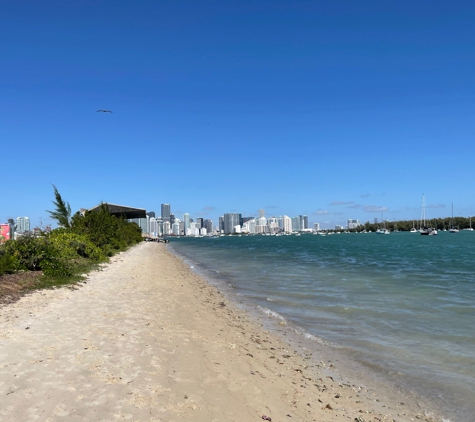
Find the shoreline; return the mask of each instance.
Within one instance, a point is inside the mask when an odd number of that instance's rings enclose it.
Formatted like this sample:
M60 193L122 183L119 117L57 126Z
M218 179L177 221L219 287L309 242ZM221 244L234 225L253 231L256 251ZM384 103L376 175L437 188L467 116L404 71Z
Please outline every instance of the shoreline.
M303 347L299 350L282 335L269 331L214 286L197 274L178 256L166 249L165 245L153 242L144 242L126 252L113 257L103 269L90 274L82 287L33 292L12 305L0 305L0 421L57 420L67 417L72 420L235 421L262 420L263 415L275 421L389 421L434 420L420 410L367 390L364 386L312 355Z

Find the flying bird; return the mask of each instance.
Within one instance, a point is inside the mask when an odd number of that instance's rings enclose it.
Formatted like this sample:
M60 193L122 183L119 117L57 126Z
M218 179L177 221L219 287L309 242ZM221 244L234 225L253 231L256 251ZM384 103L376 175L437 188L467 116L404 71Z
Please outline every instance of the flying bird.
M96 111L98 112L102 112L106 113L107 112L111 113L113 112L109 110L105 110L101 109Z

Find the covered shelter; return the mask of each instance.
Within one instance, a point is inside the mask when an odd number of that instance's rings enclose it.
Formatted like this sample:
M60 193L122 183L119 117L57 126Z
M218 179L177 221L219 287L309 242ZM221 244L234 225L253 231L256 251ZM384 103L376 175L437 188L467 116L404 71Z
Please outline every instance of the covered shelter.
M86 211L92 212L96 212L100 211L102 206L106 207L109 213L109 214L117 216L122 216L128 219L146 218L146 210L141 208L136 208L122 205L106 203L102 203ZM87 210L81 210L82 213Z

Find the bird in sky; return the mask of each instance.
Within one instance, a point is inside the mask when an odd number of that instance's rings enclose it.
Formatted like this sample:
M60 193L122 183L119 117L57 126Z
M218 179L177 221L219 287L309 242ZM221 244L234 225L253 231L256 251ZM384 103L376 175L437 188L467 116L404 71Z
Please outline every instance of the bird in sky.
M97 112L102 112L106 113L107 112L111 113L113 112L109 110L99 109L101 110L97 110Z

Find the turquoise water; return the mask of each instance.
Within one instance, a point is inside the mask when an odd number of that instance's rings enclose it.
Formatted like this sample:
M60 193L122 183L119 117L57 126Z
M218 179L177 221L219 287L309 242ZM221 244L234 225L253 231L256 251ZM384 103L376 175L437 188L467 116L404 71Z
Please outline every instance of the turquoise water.
M442 233L438 237L407 233L393 233L387 237L374 234L344 234L328 236L253 236L209 238L184 238L171 240L170 246L210 279L231 285L242 298L262 311L284 319L296 327L302 335L343 353L377 375L408 391L414 392L440 408L445 416L452 421L475 421L475 232Z

